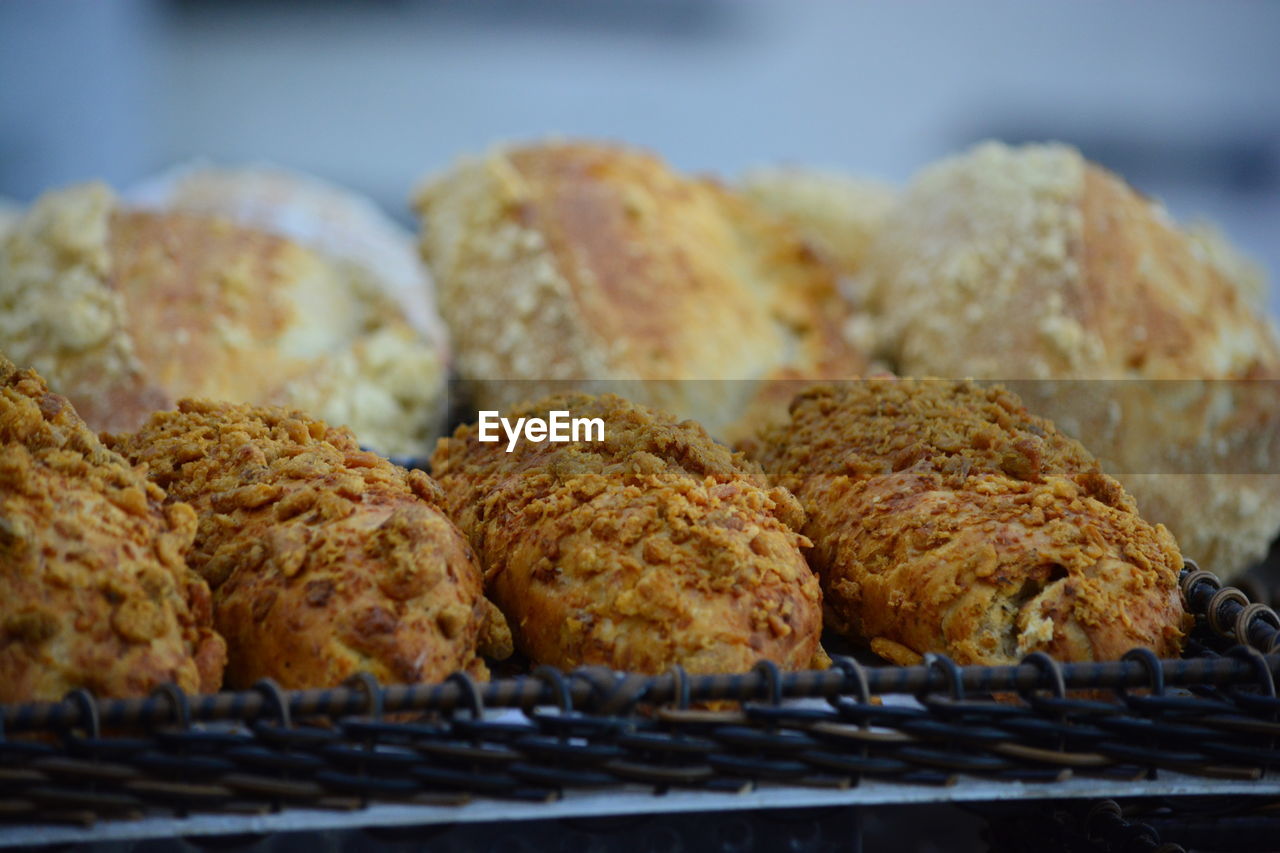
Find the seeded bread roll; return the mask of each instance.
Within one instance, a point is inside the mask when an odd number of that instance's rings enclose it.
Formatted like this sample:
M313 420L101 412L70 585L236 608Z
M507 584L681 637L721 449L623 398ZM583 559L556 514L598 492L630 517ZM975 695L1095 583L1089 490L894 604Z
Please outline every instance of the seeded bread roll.
M488 675L477 647L499 656L511 650L504 623L482 594L480 573L469 545L441 510L439 488L421 471L406 471L359 447L351 433L286 409L183 400L176 411L155 414L138 433L107 438L115 448L139 465L176 500L188 501L200 518L190 565L208 580L213 592L215 622L229 645L227 684L241 689L266 676L289 688L335 686L356 672L368 671L387 683L438 681L457 669Z
M50 392L41 377L0 357L0 703L59 699L70 689L87 688L100 697L141 696L168 681L189 692L214 692L221 686L226 644L212 629L209 588L185 563L196 527L195 513L185 503L164 503L164 494L89 431L65 398Z
M1164 526L1149 524L1138 515L1132 499L1078 442L1061 435L1050 422L1029 414L1015 395L1004 389L943 380L873 379L811 388L792 403L790 425L772 428L749 447L775 483L793 491L808 514L802 531L815 543L811 559L821 578L828 611L835 627L898 664L916 663L927 652L944 652L963 664L1010 664L1031 651L1045 651L1060 660L1114 660L1136 645L1150 648L1162 657L1176 655L1187 623L1177 584L1182 562L1176 543Z
M1280 424L1271 384L1248 381L1280 379L1280 341L1260 305L1256 271L1207 230L1181 231L1165 211L1065 145L1010 147L989 143L926 169L915 179L888 216L869 252L864 272L870 309L881 329L884 354L899 374L1051 381L1017 385L1029 404L1088 445L1126 485L1150 519L1168 524L1187 555L1222 574L1235 575L1261 556L1280 526L1280 459L1268 438ZM1110 380L1095 388L1059 380Z
M862 356L843 338L847 310L837 291L835 274L791 227L771 216L748 199L713 182L679 175L649 153L586 142L550 142L495 150L482 157L466 159L422 188L415 202L423 219L422 250L440 290L441 310L453 332L458 368L480 408L497 409L564 387L532 384L544 380L648 380L615 386L637 401L698 420L714 433L721 433L743 415L758 390L751 382L692 382L687 380L757 380L778 377L812 378L852 375L864 367Z
M537 443L522 439L509 454L504 444L480 442L476 425L459 427L452 438L441 440L431 461L451 514L479 553L489 594L508 616L517 647L535 662L569 669L582 665L603 665L626 671L660 673L676 663L695 673L746 671L761 658L795 670L826 661L820 649L821 599L818 583L801 553L808 543L789 526L799 522L799 508L787 491L769 488L759 468L710 439L702 428L614 396L565 395L518 407L509 416L546 418L552 409L604 421L604 439Z
M212 215L134 210L123 206L106 186L89 184L45 195L0 243L0 345L14 358L32 365L64 391L94 430L136 429L151 412L167 408L184 395L260 403L291 403L354 428L364 444L389 453L420 453L436 431L443 402L444 366L440 351L403 320L402 312L358 268L274 235Z

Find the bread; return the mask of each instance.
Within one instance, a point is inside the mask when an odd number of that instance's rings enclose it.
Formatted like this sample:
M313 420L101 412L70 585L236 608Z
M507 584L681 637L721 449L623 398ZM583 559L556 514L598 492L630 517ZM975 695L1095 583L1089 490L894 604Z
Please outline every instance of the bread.
M790 425L770 429L750 448L775 483L793 491L808 514L803 531L815 544L810 560L819 573L833 626L898 664L915 663L927 652L944 652L962 664L1009 664L1035 650L1069 661L1116 659L1135 645L1150 648L1162 657L1176 655L1187 623L1177 584L1182 559L1169 531L1139 518L1133 501L1080 444L1060 434L1051 423L1028 413L1016 396L1001 387L943 380L876 379L815 387L793 401Z
M188 568L185 558L196 529L195 513L183 503L164 503L164 494L119 456L105 448L85 426L66 399L51 392L40 377L0 356L0 703L59 699L71 689L87 688L100 697L139 697L168 681L189 692L214 692L220 687L226 646L212 628L208 586Z
M1275 432L1280 409L1272 405L1266 384L1246 380L1280 378L1280 342L1260 306L1256 271L1206 230L1182 231L1164 210L1064 145L1009 147L990 143L924 170L887 217L868 254L863 274L869 309L881 331L882 353L900 374L1050 381L1018 384L1028 404L1086 443L1131 490L1146 515L1169 526L1188 555L1224 575L1235 575L1261 556L1280 527L1280 459L1255 441ZM1068 380L1115 380L1091 388ZM1262 428L1252 434L1237 431L1243 423Z
M337 259L353 268L351 274L362 278L398 304L407 320L448 363L448 335L436 308L433 284L417 253L413 234L391 219L365 197L317 178L270 166L221 167L195 162L152 177L124 193L129 206L160 212L175 211L224 217L249 228L287 238L331 259Z
M894 203L897 193L889 184L835 172L794 167L761 167L749 171L737 182L743 193L777 216L792 223L805 239L832 261L841 275L852 276L860 270L875 233Z
M623 380L613 387L636 401L699 420L716 435L726 432L749 406L757 390L753 382L694 382L688 380L757 380L778 377L812 378L852 375L864 367L862 356L843 337L848 312L837 291L834 271L789 227L742 196L711 181L680 176L653 155L626 148L583 142L551 142L495 149L425 183L415 201L423 220L422 250L439 288L441 309L454 334L458 371L479 408L498 409L565 386L538 383L544 380Z
M544 417L553 409L603 421L604 440L535 443L520 441L510 453L504 445L480 442L477 425L459 427L452 438L441 440L431 461L450 513L473 543L484 568L487 592L509 618L516 644L533 662L569 669L582 665L602 665L633 672L660 673L676 663L695 673L746 671L761 658L793 670L826 661L820 650L821 600L818 584L801 551L808 544L788 526L799 522L799 508L788 492L768 487L759 469L715 442L698 426L612 396L564 395L516 408L511 417Z
M227 684L242 689L267 676L288 688L335 686L356 672L367 671L389 684L439 680L458 669L488 675L476 652L481 639L500 638L506 629L482 593L480 572L466 541L440 509L440 491L423 471L406 471L359 447L351 433L286 409L183 400L177 411L154 414L137 433L106 438L116 449L147 470L150 479L167 490L171 501L188 501L200 519L190 563L212 587L216 626L228 642Z
M50 378L74 402L92 429L117 431L136 428L153 411L168 408L183 394L256 403L305 403L312 412L352 427L366 445L391 453L421 452L436 430L443 405L444 364L439 350L404 321L400 310L351 265L321 255L291 241L214 216L128 209L104 185L89 184L45 195L0 245L0 347Z

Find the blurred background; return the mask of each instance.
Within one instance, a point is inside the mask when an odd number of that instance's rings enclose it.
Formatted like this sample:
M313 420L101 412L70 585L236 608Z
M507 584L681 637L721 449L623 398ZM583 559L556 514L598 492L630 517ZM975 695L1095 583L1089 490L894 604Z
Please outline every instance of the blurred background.
M371 0L359 4L334 0L8 0L0 4L0 194L24 203L48 187L100 176L119 187L193 156L229 162L261 161L296 167L362 190L408 223L407 197L420 177L494 141L559 134L614 138L654 148L679 167L731 177L752 165L787 162L827 166L901 183L924 163L984 138L1069 141L1167 204L1180 219L1209 219L1276 275L1280 256L1280 3L1263 0L1211 0L883 2L751 0Z

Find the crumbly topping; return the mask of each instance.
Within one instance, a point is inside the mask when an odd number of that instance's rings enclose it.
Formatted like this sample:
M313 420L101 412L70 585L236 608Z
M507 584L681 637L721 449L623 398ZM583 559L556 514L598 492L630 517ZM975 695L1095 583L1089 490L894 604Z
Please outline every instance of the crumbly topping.
M770 430L752 450L776 482L793 490L808 515L803 531L815 544L811 560L823 580L826 604L840 629L887 649L946 652L964 663L1010 663L1029 650L1041 649L1063 660L1109 660L1140 644L1167 655L1177 651L1185 621L1176 584L1182 557L1168 530L1139 518L1133 501L1078 443L1059 434L1052 424L1029 414L1016 396L1001 388L944 380L882 379L815 388L794 400L791 425Z
M124 333L126 308L118 291L104 285L112 267L109 246L111 216L117 201L108 187L95 182L46 194L0 239L0 347L12 360L54 380L60 389L69 390L94 381L105 385L130 385L142 370L129 336Z
M800 553L807 542L789 527L800 523L799 507L785 490L768 488L758 468L713 442L695 422L681 422L613 396L567 395L516 408L509 417L544 416L553 408L605 420L605 441L522 444L512 453L478 441L476 427L465 426L439 443L432 462L451 513L480 553L490 593L511 619L518 645L536 661L567 667L591 663L656 673L677 662L694 671L737 671L763 656L789 667L807 667L816 652L821 624L818 584Z
M1075 284L1081 273L1077 252L1084 228L1080 211L1085 163L1076 150L1060 145L1028 146L1014 150L996 143L985 143L966 153L929 166L914 179L886 219L867 260L868 307L884 319L885 354L901 372L912 375L971 376L1005 379L1079 375L1100 365L1105 350L1079 326ZM1063 296L1056 302L1048 297L1055 292Z
M212 692L219 687L226 655L222 640L211 631L209 588L189 570L185 559L196 528L195 514L183 503L163 504L165 494L97 440L63 397L50 393L41 377L0 357L0 701L56 700L74 687L87 687L102 696L137 696L169 680L192 692Z
M477 640L491 611L482 596L480 575L466 542L438 508L442 493L426 473L401 469L360 447L350 430L329 426L298 411L187 399L175 411L155 414L139 433L107 439L168 491L171 500L188 500L200 518L190 563L213 587L217 624L229 644L228 683L241 687L267 675L290 687L333 685L365 669L388 681L435 680L462 668L485 671L476 657Z

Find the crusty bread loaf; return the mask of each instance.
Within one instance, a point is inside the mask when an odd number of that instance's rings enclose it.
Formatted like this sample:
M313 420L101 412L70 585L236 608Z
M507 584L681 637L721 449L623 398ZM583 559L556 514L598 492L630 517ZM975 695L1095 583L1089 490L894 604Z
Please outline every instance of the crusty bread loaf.
M887 217L867 255L864 283L885 356L900 374L1056 381L1018 387L1028 404L1086 443L1131 490L1146 515L1169 526L1187 554L1220 573L1235 574L1261 555L1280 524L1280 459L1238 430L1246 423L1274 433L1280 417L1266 386L1221 380L1280 379L1280 341L1260 306L1256 272L1206 230L1181 231L1164 210L1064 145L1010 147L989 143L923 170ZM1119 380L1090 389L1061 380ZM1208 380L1200 384L1165 380Z
M174 499L188 502L200 519L189 564L208 580L213 593L215 622L228 644L227 684L241 689L266 676L289 688L334 686L361 670L393 683L441 680L456 669L488 674L476 651L481 641L506 631L499 615L483 596L481 574L468 543L443 513L439 489L423 471L407 471L359 448L349 430L330 427L295 410L182 400L178 411L157 413L135 434L106 437L109 443L138 465Z
M793 401L790 424L768 430L750 448L776 483L794 491L808 515L802 531L815 543L811 561L821 576L827 607L837 628L871 644L872 649L897 663L915 663L926 652L943 652L966 664L1009 664L1031 651L1044 651L1061 660L1108 660L1140 645L1166 657L1177 653L1187 622L1176 581L1183 561L1167 529L1144 521L1119 483L1104 473L1086 449L1028 411L1011 391L965 382L887 378L813 387Z
M825 660L819 645L822 624L820 588L801 551L808 543L793 530L801 515L792 495L769 487L758 467L711 440L701 426L610 396L573 394L554 397L515 408L512 417L546 417L549 410L568 410L576 417L601 418L603 438L560 443L520 441L510 453L501 445L482 442L476 425L465 425L439 443L431 461L451 514L479 552L489 593L508 616L517 645L532 661L568 669L583 665L603 665L627 671L659 673L678 663L693 672L742 672L763 658L794 670Z
M402 319L401 312L348 264L325 257L288 240L212 216L126 209L104 185L89 184L45 195L0 244L0 346L54 381L95 429L135 429L151 412L169 407L183 394L257 403L305 403L314 413L352 427L366 444L388 453L421 452L435 431L443 398L444 367L440 350L424 340Z
M124 194L129 205L160 212L173 211L225 217L245 227L287 238L332 259L339 259L351 265L350 273L368 278L370 284L395 300L410 323L447 359L447 332L437 310L432 282L417 252L413 233L390 218L366 197L318 178L270 166L214 166L202 162L177 167L147 179Z
M679 175L654 156L625 148L579 142L553 142L493 150L427 182L416 198L423 221L422 249L440 290L441 309L454 334L458 370L482 408L497 408L539 395L542 389L521 381L505 385L487 380L648 380L619 387L631 399L700 420L715 433L733 423L749 405L756 390L746 382L691 382L687 380L758 380L777 376L822 377L852 375L864 366L863 358L843 337L847 310L837 294L835 274L791 227L767 214L751 201L715 183Z
M221 686L226 646L212 628L209 588L188 566L185 559L196 530L196 514L184 503L164 503L165 495L115 453L104 447L63 397L51 392L37 373L18 369L0 354L0 702L58 700L70 689L86 687L100 697L139 696L168 681L189 692L214 692Z

